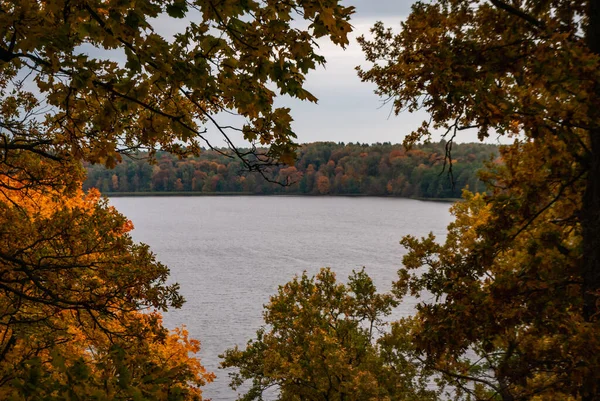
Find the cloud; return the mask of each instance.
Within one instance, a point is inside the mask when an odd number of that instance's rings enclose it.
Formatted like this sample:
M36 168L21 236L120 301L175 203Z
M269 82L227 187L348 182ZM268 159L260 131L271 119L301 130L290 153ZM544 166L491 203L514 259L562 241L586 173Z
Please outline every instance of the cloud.
M373 92L376 88L372 83L362 83L356 72L356 66L367 64L356 38L360 36L370 37L370 29L377 20L391 27L398 27L410 5L406 6L407 2L389 1L370 2L359 0L350 2L357 7L357 12L352 21L353 31L350 37L350 44L344 49L325 40L319 40L320 53L326 57L327 64L310 73L307 78L306 88L319 99L318 105L310 104L288 99L280 103L292 108L292 114L295 120L293 127L297 134L300 142L324 141L373 143L378 142L401 142L405 136L420 126L427 115L423 113L415 114L407 114L397 118L392 112L391 105L387 104ZM397 5L404 2L404 6Z
M414 2L413 0L348 0L343 2L344 4L356 7L356 14L362 18L369 18L373 20L378 20L394 16L405 16L410 13L411 7Z
M409 14L413 0L344 0L342 4L356 7L356 12L352 18L353 32L350 37L350 44L345 50L324 39L319 40L319 53L327 58L326 66L319 68L308 75L305 87L320 99L317 105L288 98L278 99L277 106L291 107L294 120L293 127L297 134L299 142L327 141L342 142L401 142L404 136L419 126L426 115L409 115L400 117L390 116L390 106L382 106L382 101L373 93L375 88L372 84L362 83L355 72L356 66L365 64L364 56L355 38L361 35L369 36L369 30L376 21L382 21L389 26L399 26L399 22ZM172 19L166 16L161 16L151 22L160 35L171 36L184 30L185 22L174 24ZM208 126L209 132L206 137L217 146L223 145L223 140L214 129ZM222 114L218 116L221 123L240 123L238 119ZM231 138L237 146L242 146L246 144L239 134L231 133ZM187 16L187 22L200 17L195 11Z

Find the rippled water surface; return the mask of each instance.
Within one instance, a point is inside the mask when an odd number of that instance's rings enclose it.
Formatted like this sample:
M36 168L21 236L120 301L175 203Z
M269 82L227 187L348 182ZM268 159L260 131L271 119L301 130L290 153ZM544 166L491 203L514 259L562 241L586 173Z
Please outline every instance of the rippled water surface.
M236 344L243 346L262 324L262 307L280 286L305 270L313 275L323 266L330 266L342 280L354 270L364 266L381 291L389 290L405 250L398 244L401 237L408 234L422 236L432 232L442 239L450 219L449 203L442 203L390 198L300 197L147 197L113 198L109 202L133 221L135 228L132 234L135 240L149 244L159 259L170 267L172 279L180 283L182 293L187 301L182 309L169 312L164 320L169 327L185 324L193 337L202 340L201 360L204 365L219 377L204 389L204 395L215 400L234 400L237 396L228 386L227 373L218 369L218 354ZM395 313L396 317L412 313L413 303L409 298Z

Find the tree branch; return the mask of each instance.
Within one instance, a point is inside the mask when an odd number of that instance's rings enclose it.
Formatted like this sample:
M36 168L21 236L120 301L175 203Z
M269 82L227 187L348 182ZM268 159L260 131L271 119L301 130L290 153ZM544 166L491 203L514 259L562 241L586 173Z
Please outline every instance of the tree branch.
M490 0L491 3L498 8L518 17L524 20L539 29L545 28L545 24L532 16L517 8L508 4L503 1L499 0Z

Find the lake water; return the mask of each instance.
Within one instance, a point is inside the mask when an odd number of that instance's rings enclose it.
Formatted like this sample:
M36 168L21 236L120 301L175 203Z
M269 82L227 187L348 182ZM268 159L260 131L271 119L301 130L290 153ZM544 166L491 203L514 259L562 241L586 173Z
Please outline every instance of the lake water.
M398 241L405 235L425 236L431 231L442 240L451 218L448 203L429 202L397 198L335 197L271 197L252 196L208 197L145 197L111 198L110 203L134 222L132 237L137 241L149 244L159 260L170 267L172 279L181 284L181 292L187 301L183 308L166 313L165 322L169 328L185 324L191 335L202 342L201 360L205 367L217 374L217 380L204 388L204 396L215 400L234 400L237 394L229 388L227 373L218 369L219 361L217 355L236 344L243 346L262 324L262 307L276 291L278 287L304 271L314 274L322 267L331 267L340 279L346 279L353 269L365 267L380 291L389 291L405 251ZM415 301L408 298L394 313L394 318L411 314Z

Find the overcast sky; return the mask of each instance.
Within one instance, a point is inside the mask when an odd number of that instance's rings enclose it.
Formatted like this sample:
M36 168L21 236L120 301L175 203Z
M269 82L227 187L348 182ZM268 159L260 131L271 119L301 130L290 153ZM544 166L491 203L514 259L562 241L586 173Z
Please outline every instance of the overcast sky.
M306 88L319 99L318 104L307 104L303 102L290 102L294 119L293 127L300 142L326 141L371 143L378 142L401 142L405 135L420 125L426 115L390 116L391 105L383 105L381 99L373 93L376 86L361 82L356 73L355 66L365 65L364 57L360 48L356 41L356 36L369 35L369 30L375 22L381 20L390 26L399 26L400 21L408 15L413 0L347 0L346 3L357 8L351 22L355 29L350 38L350 44L345 50L331 44L325 40L321 40L321 51L327 60L326 66L311 73L307 79Z
M288 98L277 101L277 105L291 107L294 120L292 127L297 134L299 143L322 141L371 143L380 142L401 143L405 136L420 126L429 117L423 112L412 114L407 112L397 116L392 113L392 106L383 104L381 99L374 93L375 85L360 82L354 67L367 64L356 39L360 35L370 36L369 30L376 21L383 21L387 26L399 28L401 20L409 14L411 6L416 0L342 0L345 4L355 6L356 11L351 20L354 30L350 37L350 45L343 49L332 44L327 39L319 40L321 54L326 56L327 64L308 74L305 88L319 99L317 104L299 101ZM172 24L172 19L163 20L159 16L155 26L162 34L173 33L179 29ZM215 129L209 128L207 137L214 146L225 146L225 142ZM477 140L475 133L463 132L458 142L472 142ZM240 135L231 134L231 138L237 146L245 146ZM230 117L225 116L225 123L239 126L239 122L227 121ZM223 123L223 116L218 116ZM493 137L487 142L493 142Z
M332 44L327 39L319 40L321 54L326 57L327 62L324 68L320 67L308 75L305 88L319 99L317 104L300 101L288 98L277 101L277 105L291 107L294 120L292 127L298 137L298 142L303 143L321 141L374 143L383 142L399 143L407 133L419 126L426 115L390 116L391 106L382 106L381 100L373 93L374 85L362 83L356 74L355 67L364 63L364 57L355 37L369 34L369 30L375 22L381 20L391 25L398 26L402 18L406 17L414 0L342 0L348 5L356 6L356 11L351 20L354 30L350 37L350 45L343 49ZM224 141L209 128L209 140L218 146L224 145ZM237 146L244 146L240 136L232 135Z
M380 142L401 143L405 136L420 126L428 117L426 113L422 112L412 114L407 112L397 116L391 113L391 105L383 105L382 100L374 93L375 85L361 82L354 68L359 65L365 65L364 57L355 37L362 35L369 36L369 30L376 21L383 21L387 26L399 28L401 20L409 14L411 6L416 0L343 0L346 4L356 6L356 11L351 22L355 29L350 38L350 44L346 49L342 49L324 40L320 41L321 52L327 59L326 66L310 73L307 78L305 87L320 100L315 104L287 99L278 103L292 108L293 127L300 143L320 141L375 143ZM458 142L472 142L477 140L475 132L462 135ZM212 136L218 146L222 144L216 136ZM235 144L241 146L242 142L238 139Z

